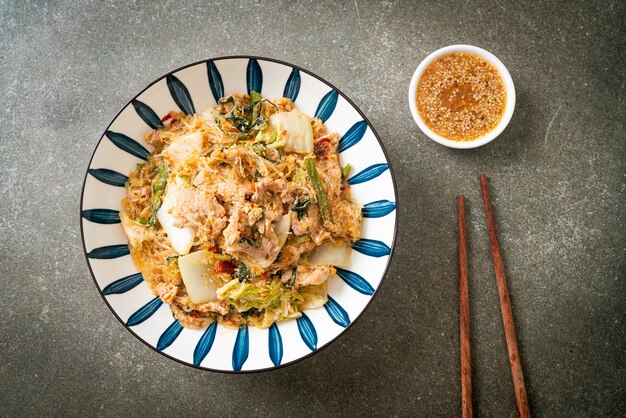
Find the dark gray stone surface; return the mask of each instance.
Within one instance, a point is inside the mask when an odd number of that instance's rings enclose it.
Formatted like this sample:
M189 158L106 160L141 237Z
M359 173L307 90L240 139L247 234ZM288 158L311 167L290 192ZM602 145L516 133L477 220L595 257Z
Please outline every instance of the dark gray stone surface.
M121 415L360 416L364 415L453 416L460 412L455 196L464 192L469 203L470 282L475 408L480 416L516 416L516 412L478 182L478 173L489 174L531 407L536 416L623 416L626 410L626 247L624 242L626 10L624 1L537 2L371 1L358 0L342 2L99 2L0 1L0 175L0 333L0 415ZM395 256L387 278L367 313L345 336L314 357L278 371L252 375L225 375L201 371L175 363L147 348L123 328L102 301L93 284L82 253L78 214L80 190L90 154L108 122L129 99L149 82L178 66L205 58L233 54L256 54L293 62L328 79L356 101L376 127L388 151L398 181L400 226ZM508 67L517 86L518 104L510 126L496 141L480 149L460 152L442 147L421 134L411 118L406 99L409 80L420 60L437 48L454 43L475 44L495 53Z

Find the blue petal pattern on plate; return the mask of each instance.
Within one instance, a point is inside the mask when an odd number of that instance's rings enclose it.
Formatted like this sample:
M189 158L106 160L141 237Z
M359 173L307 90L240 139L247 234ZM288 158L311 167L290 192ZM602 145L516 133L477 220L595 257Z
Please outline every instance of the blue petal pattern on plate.
M178 78L173 75L168 75L166 78L166 82L171 95L174 101L181 110L188 115L195 113L195 110L191 96L187 88Z
M103 295L121 294L126 292L136 287L143 281L143 277L141 273L136 273L117 280L106 286L102 291Z
M283 348L281 334L275 322L269 329L268 336L268 342L269 352L270 358L275 366L279 366L281 364L283 353Z
M123 134L111 131L106 131L105 134L111 141L114 145L130 154L143 160L147 159L149 155L149 151L147 150L137 142L133 139Z
M331 116L334 111L337 104L338 94L336 90L330 90L321 100L319 104L315 113L315 117L318 118L324 122Z
M375 164L365 169L359 173L352 177L347 181L348 184L353 185L369 181L379 176L388 169L388 164L384 163Z
M154 111L154 110L144 103L136 99L131 102L136 112L141 118L150 128L155 129L163 126L162 121Z
M378 200L364 205L362 212L363 217L370 218L376 218L385 216L395 210L396 204L387 200Z
M91 222L102 224L113 224L120 223L119 211L110 209L91 209L81 211L81 216L85 219Z
M158 296L143 306L130 316L125 325L134 326L140 324L146 320L150 317L160 308L163 302Z
M299 332L304 342L309 348L311 351L315 351L317 347L318 337L314 326L311 321L306 314L302 313L301 317L297 318L297 324Z
M353 272L337 267L335 267L337 275L343 279L349 286L361 293L367 295L373 295L375 290L363 277Z
M255 59L250 59L247 66L246 78L248 94L254 91L261 93L263 80L263 76L261 68L257 60Z
M243 365L248 358L249 350L249 341L248 328L244 325L239 328L236 339L233 351L232 358L232 364L233 370L237 371L241 370Z
M343 327L347 327L350 323L350 319L347 313L332 297L328 296L328 300L324 307L331 318L334 322Z
M129 254L130 252L127 244L119 244L117 245L113 245L96 248L91 251L87 254L88 257L94 259L112 259L124 256Z
M207 61L206 65L207 69L208 80L211 91L216 103L224 96L224 91L223 82L220 74L214 62L212 61Z
M119 187L124 187L126 182L128 181L128 177L122 174L112 170L108 169L89 169L88 171L93 177L106 184Z
M301 82L301 78L299 70L295 68L293 68L291 73L286 83L283 93L283 97L287 97L291 99L291 100L295 102L297 97L299 93Z
M182 325L180 324L178 320L175 320L163 333L160 337L157 344L157 350L163 350L171 345L176 339L179 335L183 329Z
M352 244L352 248L357 251L369 256L376 257L381 257L390 254L391 250L386 244L382 242L377 240L366 239L362 239Z
M197 344L193 354L193 363L195 366L199 366L211 349L215 338L217 327L217 322L212 322L209 326L204 333Z
M354 124L342 137L339 142L338 147L338 152L342 152L348 149L359 142L363 137L367 129L367 124L365 121L361 121Z

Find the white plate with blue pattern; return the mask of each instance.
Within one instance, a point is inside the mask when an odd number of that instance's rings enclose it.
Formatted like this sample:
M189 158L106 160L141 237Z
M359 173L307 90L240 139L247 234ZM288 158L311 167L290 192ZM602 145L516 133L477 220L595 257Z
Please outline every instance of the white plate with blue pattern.
M169 358L197 368L223 372L247 372L267 370L293 363L319 351L344 333L360 316L371 301L387 270L393 250L397 226L396 209L397 195L394 180L384 148L372 126L361 111L344 94L320 77L294 65L271 59L246 56L236 56L211 59L184 66L156 80L131 100L115 117L98 142L85 177L81 199L81 230L87 262L97 287L107 305L124 326L145 344ZM131 170L146 158L152 148L142 140L147 132L161 125L161 118L172 110L195 113L215 104L220 97L231 92L249 92L254 90L270 98L286 96L292 99L300 110L324 120L329 131L340 133L339 150L342 164L351 164L353 175L349 178L354 198L363 205L362 239L353 244L353 254L349 268L337 268L337 274L328 280L328 301L324 307L305 311L300 319L276 323L266 330L250 327L231 329L214 323L201 330L183 328L172 315L168 306L152 293L130 258L127 240L119 224L120 202L125 194L124 185Z

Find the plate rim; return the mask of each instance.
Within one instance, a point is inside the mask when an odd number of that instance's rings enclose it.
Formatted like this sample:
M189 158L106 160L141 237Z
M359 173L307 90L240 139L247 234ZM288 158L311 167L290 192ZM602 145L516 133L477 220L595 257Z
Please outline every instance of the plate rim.
M350 98L334 85L322 77L306 69L283 60L254 55L228 55L199 60L176 68L158 77L147 85L123 105L103 131L93 149L86 168L81 189L79 209L78 214L83 252L88 269L95 286L102 299L110 311L126 330L142 343L159 354L180 364L200 370L228 374L248 374L272 371L293 365L306 359L320 352L331 345L350 330L355 323L360 319L370 306L388 275L390 266L394 258L399 220L399 196L393 168L386 149L373 125L363 112ZM225 370L206 367L189 363L157 349L141 337L126 324L108 302L97 281L88 258L82 216L84 196L89 168L106 132L125 109L138 97L151 87L168 76L190 67L204 63L231 59L254 59L276 63L297 69L315 78L329 86L345 99L357 112L368 125L379 144L388 165L395 198L396 212L389 257L380 281L375 291L359 314L339 333L331 340L321 347L289 362L272 367L248 370Z

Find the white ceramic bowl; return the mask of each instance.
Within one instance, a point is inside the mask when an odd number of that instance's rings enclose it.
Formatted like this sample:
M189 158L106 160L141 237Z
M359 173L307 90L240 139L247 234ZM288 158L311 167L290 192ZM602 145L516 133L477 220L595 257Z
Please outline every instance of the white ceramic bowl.
M479 147L488 143L495 139L507 126L514 112L516 98L514 84L509 72L502 62L495 56L489 52L479 47L468 45L451 45L435 51L426 57L418 66L412 77L408 93L409 104L412 116L419 127L426 135L436 142L451 148L466 149ZM456 141L448 139L435 133L426 125L418 111L416 100L416 92L419 80L426 68L435 60L440 57L455 52L463 52L476 54L489 62L495 66L502 77L505 86L507 97L504 114L496 127L491 131L480 137L470 141Z
M356 105L335 87L312 73L288 63L259 57L239 56L217 58L199 62L180 68L156 80L135 96L113 119L98 142L86 173L81 200L81 229L86 258L98 290L113 313L134 336L168 358L202 369L235 373L268 370L292 363L316 353L344 333L359 317L371 301L387 270L392 253L397 229L395 184L385 151L374 129ZM249 92L255 90L270 98L289 96L301 111L324 120L329 131L341 134L338 150L342 163L351 165L354 173L348 180L354 198L363 205L362 239L354 243L350 266L338 270L328 283L329 301L321 308L306 310L299 319L276 323L268 329L250 328L231 329L214 323L204 329L185 329L171 314L170 307L153 294L130 258L127 239L119 224L120 201L125 195L124 185L131 170L144 161L151 147L142 139L151 129L161 125L161 118L173 109L189 113L200 112L230 92Z

